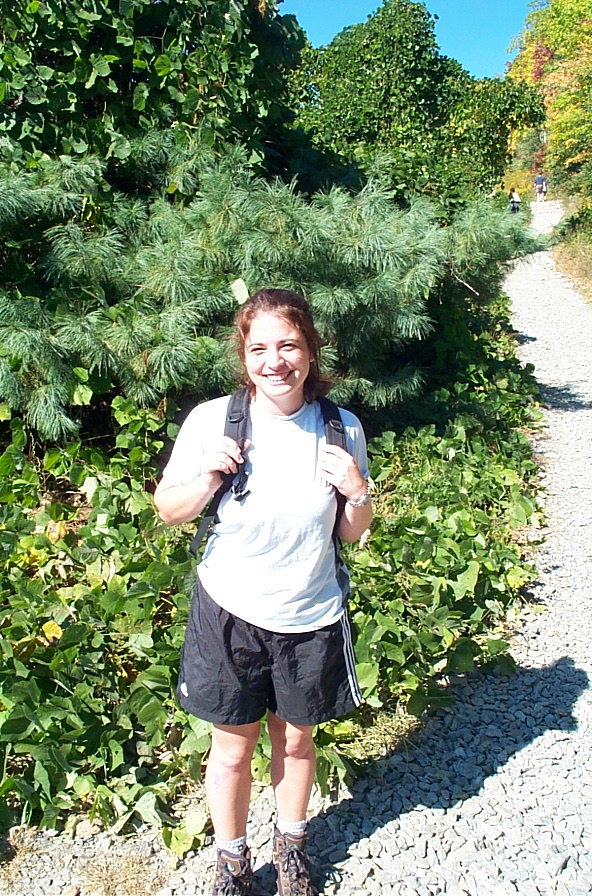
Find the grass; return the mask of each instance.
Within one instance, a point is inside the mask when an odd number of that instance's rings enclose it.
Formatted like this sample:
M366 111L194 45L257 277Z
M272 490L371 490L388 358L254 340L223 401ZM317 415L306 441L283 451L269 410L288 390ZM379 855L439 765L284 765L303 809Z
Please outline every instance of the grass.
M587 302L592 303L592 244L583 235L579 235L555 246L553 250L553 255L557 266L561 273L573 281L575 286Z
M552 251L555 262L559 271L565 276L572 280L575 286L587 302L592 303L592 235L581 230L564 238L553 247ZM577 214L581 206L581 198L562 194L558 197L562 202L565 209L564 221Z
M164 884L164 878L162 874L151 868L146 858L130 855L116 857L105 856L94 859L82 868L78 875L82 888L82 893L88 893L94 896L147 896L147 894L156 893Z
M124 854L114 855L110 854L100 855L87 862L73 874L73 883L63 892L77 892L81 896L146 896L157 892L166 883L166 876L163 868L153 866L149 858L137 854L137 848L132 841ZM21 869L47 852L47 846L39 839L37 829L24 827L13 828L8 839L0 838L0 881L18 888Z

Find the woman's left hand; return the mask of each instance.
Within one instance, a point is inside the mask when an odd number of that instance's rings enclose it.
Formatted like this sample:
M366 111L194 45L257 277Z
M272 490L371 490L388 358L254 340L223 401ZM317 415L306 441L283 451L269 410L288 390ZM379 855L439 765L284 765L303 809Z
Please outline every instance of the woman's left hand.
M360 499L367 493L367 483L360 471L352 455L340 447L332 445L326 445L319 453L319 461L324 478L349 500L356 501Z

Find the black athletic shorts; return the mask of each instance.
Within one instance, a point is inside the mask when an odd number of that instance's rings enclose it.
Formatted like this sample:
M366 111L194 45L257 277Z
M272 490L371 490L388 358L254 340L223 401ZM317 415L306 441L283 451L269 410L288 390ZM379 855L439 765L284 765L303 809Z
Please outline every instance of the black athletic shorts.
M314 631L290 634L271 632L233 616L214 602L205 591L198 578L194 593L181 657L180 674L177 692L182 708L199 718L220 725L242 725L260 720L268 709L284 720L295 725L313 726L348 713L362 702L362 697L356 676L349 615L347 609L336 623Z

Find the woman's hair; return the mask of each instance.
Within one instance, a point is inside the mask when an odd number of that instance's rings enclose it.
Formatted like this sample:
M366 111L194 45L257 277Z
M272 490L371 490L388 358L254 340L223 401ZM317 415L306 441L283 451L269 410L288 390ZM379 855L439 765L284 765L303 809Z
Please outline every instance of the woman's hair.
M262 314L270 314L287 320L304 336L311 356L310 369L304 384L304 398L309 403L321 396L325 396L330 390L332 385L331 378L319 372L319 357L322 341L314 325L312 314L307 301L298 293L285 289L261 289L252 295L241 307L235 316L237 346L238 354L243 366L242 372L244 384L254 391L254 386L249 379L245 367L246 342L253 320Z

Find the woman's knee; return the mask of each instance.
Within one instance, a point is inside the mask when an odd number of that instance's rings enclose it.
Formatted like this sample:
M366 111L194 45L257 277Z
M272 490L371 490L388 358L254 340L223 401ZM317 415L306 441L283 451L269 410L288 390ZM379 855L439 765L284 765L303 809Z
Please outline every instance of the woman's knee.
M250 764L259 736L260 729L259 722L248 725L234 726L213 726L212 733L212 744L210 760L212 759L229 770L237 769Z
M314 726L297 726L280 719L274 713L268 713L268 729L273 751L282 753L291 758L311 759L315 752L313 737Z

